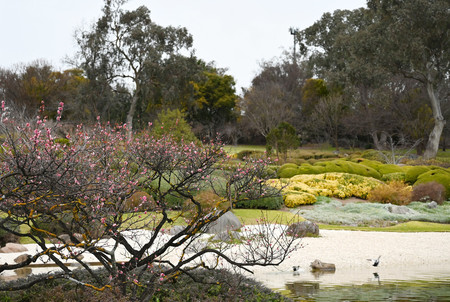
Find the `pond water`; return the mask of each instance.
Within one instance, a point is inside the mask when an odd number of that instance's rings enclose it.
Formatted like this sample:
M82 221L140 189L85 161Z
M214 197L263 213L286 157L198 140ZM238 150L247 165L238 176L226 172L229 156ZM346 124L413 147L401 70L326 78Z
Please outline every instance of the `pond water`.
M355 270L357 269L338 270L334 273L314 274L310 271L292 272L288 278L287 273L281 273L284 277L286 281L284 287L279 287L275 289L296 301L437 301L450 301L450 267L446 265L444 266L428 266L408 268L403 267L397 268L383 269Z

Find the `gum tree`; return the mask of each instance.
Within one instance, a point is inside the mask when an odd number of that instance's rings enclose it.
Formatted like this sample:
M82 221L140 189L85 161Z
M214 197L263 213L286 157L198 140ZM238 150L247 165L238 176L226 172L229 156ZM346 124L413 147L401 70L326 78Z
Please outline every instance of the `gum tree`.
M212 269L224 267L251 271L252 266L278 265L297 247L295 238L277 230L267 221L241 233L242 244L208 241L203 232L215 221L229 211L233 203L245 199L271 195L277 192L265 185L268 176L264 168L268 161L260 160L230 167L227 156L219 144L176 143L170 136L155 138L144 134L132 140L126 140L126 126L114 127L98 123L93 127L78 126L72 135L65 138L56 138L46 118L40 117L33 123L20 124L3 113L0 125L2 141L0 156L1 160L0 189L0 228L37 244L38 248L19 263L0 264L0 272L22 268L39 261L48 261L57 265L61 271L29 278L18 284L2 284L0 290L11 290L27 288L37 283L57 278L63 278L71 282L98 290L118 289L144 301L150 299L160 283L172 281L178 276L200 268ZM200 192L213 192L217 197L214 205L206 205L198 198ZM176 212L170 211L169 200L175 197L182 199L182 210ZM65 265L68 261L76 263L91 277L87 279L76 272L75 267ZM63 103L58 109L56 128L61 117ZM90 267L94 263L100 264L103 270L97 270Z

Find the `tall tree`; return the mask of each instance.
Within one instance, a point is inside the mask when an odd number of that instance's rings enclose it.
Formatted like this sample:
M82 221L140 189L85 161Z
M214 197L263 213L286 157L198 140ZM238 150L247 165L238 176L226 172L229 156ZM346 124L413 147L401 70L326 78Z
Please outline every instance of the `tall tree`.
M291 59L287 55L283 55L279 59L260 63L260 72L256 75L252 81L252 85L245 93L240 105L243 111L243 122L262 136L266 137L270 131L284 121L290 123L299 128L298 118L302 92L301 90L306 78L302 65L293 64Z
M412 78L423 84L427 91L434 119L434 126L429 135L428 142L424 154L424 158L428 159L436 156L438 150L440 138L445 125L445 121L441 107L441 102L448 99L450 81L450 36L449 32L450 26L450 0L368 0L368 7L374 15L377 22L371 26L369 34L381 43L377 49L380 55L377 57L384 68L408 78Z
M229 122L236 121L237 115L237 96L235 93L235 82L233 77L221 70L213 69L214 70L204 72L205 80L197 83L193 83L195 92L195 101L194 106L190 108L190 118L201 125L203 129L202 134L210 139L215 138L217 133L221 132L223 126Z
M102 78L109 83L121 82L130 86L131 101L126 120L130 138L133 128L133 121L137 107L147 101L152 91L152 87L159 82L156 80L161 73L166 63L183 53L191 52L193 39L185 28L165 27L156 24L150 19L150 10L143 5L132 11L125 10L120 6L127 1L117 0L106 0L103 10L103 15L96 23L90 31L81 32L77 38L80 49L81 66L93 79Z

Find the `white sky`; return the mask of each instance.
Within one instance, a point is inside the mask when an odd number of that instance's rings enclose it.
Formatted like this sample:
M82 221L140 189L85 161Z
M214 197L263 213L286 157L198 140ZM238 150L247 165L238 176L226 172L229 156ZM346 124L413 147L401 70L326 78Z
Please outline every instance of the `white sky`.
M227 73L236 78L236 89L239 94L242 87L249 87L253 78L258 72L258 63L281 55L284 50L292 51L293 38L289 31L290 27L302 29L311 25L320 18L324 12L332 12L337 9L354 9L366 6L366 0L187 0L129 0L126 8L132 9L145 4L151 11L152 20L156 23L165 26L169 25L186 27L193 36L197 56L207 62L215 61L217 67L229 69ZM103 0L0 0L0 67L9 68L18 63L30 63L37 59L45 59L58 69L69 68L62 61L67 56L73 56L77 48L74 37L75 29L86 28L102 15Z

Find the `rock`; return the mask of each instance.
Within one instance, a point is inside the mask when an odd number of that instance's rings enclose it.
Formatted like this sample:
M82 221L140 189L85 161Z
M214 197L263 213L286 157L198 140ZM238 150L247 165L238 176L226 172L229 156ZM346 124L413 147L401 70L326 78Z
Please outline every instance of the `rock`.
M313 271L319 270L320 271L336 271L335 264L330 263L326 263L319 261L321 260L315 259L310 265Z
M205 233L214 234L219 234L223 232L224 232L241 229L242 225L238 218L231 212L227 212L218 219L206 227L204 231Z
M388 211L394 214L398 214L402 215L407 214L414 214L415 212L415 211L405 206L398 206L390 204L387 207Z
M0 253L11 253L26 252L29 250L24 246L20 244L14 243L7 243L4 248L0 248Z
M313 222L309 221L301 221L303 222L294 223L290 225L286 231L288 235L297 237L314 236L318 236L319 234L319 229L318 225Z
M241 237L241 235L237 232L227 232L227 231L215 235L212 240L228 242L234 239L240 239Z
M437 207L438 205L436 201L432 201L428 203L427 206L428 208L433 209Z
M176 235L181 232L181 231L185 229L185 226L177 225L173 226L169 231L169 235L173 235L172 236Z
M19 256L14 259L14 262L19 263L25 262L29 257L31 256L27 254L23 254Z

